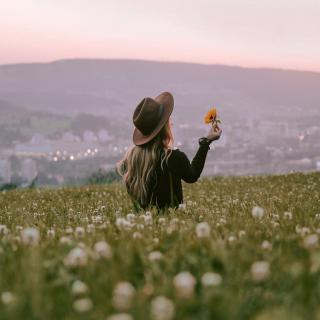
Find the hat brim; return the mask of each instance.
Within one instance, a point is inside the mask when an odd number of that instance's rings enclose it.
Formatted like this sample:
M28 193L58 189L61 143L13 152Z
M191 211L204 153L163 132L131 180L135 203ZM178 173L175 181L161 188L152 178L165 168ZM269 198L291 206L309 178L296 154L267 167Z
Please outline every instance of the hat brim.
M133 143L136 145L141 145L146 143L153 139L160 131L168 120L173 110L174 105L174 101L173 96L170 92L163 92L157 96L157 97L153 99L157 101L162 104L163 104L164 108L164 113L163 111L162 117L158 124L150 134L146 135L143 134L140 130L135 127L133 134Z

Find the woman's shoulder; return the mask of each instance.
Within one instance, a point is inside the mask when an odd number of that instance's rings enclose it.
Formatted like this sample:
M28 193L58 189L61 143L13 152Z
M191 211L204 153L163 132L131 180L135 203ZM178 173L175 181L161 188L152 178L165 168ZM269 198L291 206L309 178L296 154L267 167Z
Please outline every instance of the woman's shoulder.
M183 151L176 147L174 149L173 147L171 154L169 158L169 167L171 163L171 165L174 165L178 163L181 163L181 160L183 160L187 158L187 156Z
M177 147L175 147L171 149L172 151L172 155L175 156L180 156L182 154L186 154L184 152Z

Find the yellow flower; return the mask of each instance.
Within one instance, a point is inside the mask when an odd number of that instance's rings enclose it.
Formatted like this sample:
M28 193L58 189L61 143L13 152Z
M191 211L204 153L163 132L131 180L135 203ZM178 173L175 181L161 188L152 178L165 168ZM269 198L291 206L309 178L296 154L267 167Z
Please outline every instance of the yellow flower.
M217 113L217 112L216 108L211 108L207 113L204 119L205 124L206 123L210 123L212 122L216 119Z

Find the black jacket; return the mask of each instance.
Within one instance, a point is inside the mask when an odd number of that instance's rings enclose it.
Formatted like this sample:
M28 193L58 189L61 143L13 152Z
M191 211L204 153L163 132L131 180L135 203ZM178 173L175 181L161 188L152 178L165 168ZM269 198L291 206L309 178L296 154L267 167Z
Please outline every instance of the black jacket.
M193 183L197 181L200 176L204 166L208 150L210 149L208 144L200 145L191 163L190 162L186 154L178 149L173 149L171 154L168 159L168 166L164 160L163 163L163 171L161 168L161 161L159 160L156 165L156 174L151 184L153 191L151 202L152 205L156 206L158 210L164 209L167 207L178 207L180 203L183 203L183 193L181 179L188 183ZM173 194L176 203L172 206L170 203L170 184L169 171L172 175Z

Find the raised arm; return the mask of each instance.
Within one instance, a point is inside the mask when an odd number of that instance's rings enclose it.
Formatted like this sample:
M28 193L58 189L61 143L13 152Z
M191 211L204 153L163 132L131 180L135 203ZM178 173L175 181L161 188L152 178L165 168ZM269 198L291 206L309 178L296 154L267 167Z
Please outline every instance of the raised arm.
M208 150L210 149L209 144L203 144L198 146L199 147L194 157L191 162L191 164L186 154L178 149L174 150L173 158L170 164L169 169L173 172L181 177L181 179L188 183L193 183L197 181L201 174L204 167L205 162Z
M210 130L207 136L199 139L199 147L194 157L191 162L191 164L186 154L178 149L174 150L174 154L172 154L172 160L169 164L169 169L173 172L179 175L181 179L188 183L192 183L197 181L201 174L204 166L208 150L210 149L209 144L210 146L211 142L219 139L222 131L216 124Z

